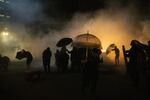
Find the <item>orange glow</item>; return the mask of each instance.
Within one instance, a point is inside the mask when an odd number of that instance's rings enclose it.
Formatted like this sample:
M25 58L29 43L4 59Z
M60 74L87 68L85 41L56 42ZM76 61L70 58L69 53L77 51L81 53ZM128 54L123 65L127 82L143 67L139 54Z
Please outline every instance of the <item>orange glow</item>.
M139 37L136 37L132 32L129 25L128 19L123 16L124 15L118 17L118 16L113 18L104 14L105 15L99 15L92 19L87 19L89 18L85 15L86 16L75 16L72 22L67 31L64 32L69 34L66 35L74 38L76 36L80 34L87 33L85 32L89 31L89 33L94 35L98 37L100 40L102 44L102 51L105 52L108 46L113 43L117 45L117 46L120 50L120 62L123 63L124 63L123 55L122 50L122 45L125 45L126 49L129 49L130 47L130 41L133 39L139 39ZM112 53L107 56L110 58L113 62L115 57L115 56L113 51Z
M26 32L24 28L20 28L21 32L19 30L17 33L18 44L21 45L18 47L22 49L22 48L32 52L34 56L34 58L41 58L41 54L44 48L48 47L49 45L51 49L54 54L58 48L56 46L57 41L60 41L58 40L65 37L69 37L74 39L77 36L88 32L89 30L89 33L94 35L100 39L102 46L102 52L105 52L108 46L113 43L117 45L117 46L120 50L120 53L121 63L125 63L124 62L122 51L122 45L125 45L126 49L129 49L130 47L130 42L132 39L136 39L141 41L142 42L147 43L148 39L150 39L150 33L149 35L150 29L150 22L144 22L143 25L143 33L140 32L142 31L138 29L135 25L136 20L132 19L132 13L130 16L127 11L122 13L120 12L116 12L114 15L114 12L106 10L107 11L103 11L92 14L92 18L90 13L86 14L75 14L71 21L65 24L64 29L60 31L54 30L50 30L50 33L44 36L42 32L42 37L36 36L34 38L28 34ZM114 63L114 59L115 57L114 52L113 52L106 56L109 57ZM54 60L54 56L52 56L53 61ZM71 45L69 49L70 51L71 49Z

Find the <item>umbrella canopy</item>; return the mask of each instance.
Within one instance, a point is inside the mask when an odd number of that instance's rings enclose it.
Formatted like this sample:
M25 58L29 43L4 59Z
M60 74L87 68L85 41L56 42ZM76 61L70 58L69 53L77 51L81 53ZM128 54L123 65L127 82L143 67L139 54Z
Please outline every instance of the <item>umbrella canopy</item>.
M106 52L106 54L108 54L112 51L114 50L116 45L114 43L112 44L111 44L107 47Z
M59 40L56 45L58 47L63 47L69 44L73 41L71 38L63 38Z
M20 60L23 58L24 58L22 51L19 51L18 53L17 51L16 58Z
M102 49L101 41L94 35L87 33L86 34L82 34L77 36L78 37L75 37L73 44L73 46L78 47L83 47L94 48L98 48Z

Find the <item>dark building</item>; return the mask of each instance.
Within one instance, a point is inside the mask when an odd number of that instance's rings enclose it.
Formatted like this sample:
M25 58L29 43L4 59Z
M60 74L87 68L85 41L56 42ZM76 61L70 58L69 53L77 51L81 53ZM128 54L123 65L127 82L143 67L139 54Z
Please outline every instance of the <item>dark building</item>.
M10 4L9 0L0 0L0 32L4 30L7 26L9 22L10 18L9 7L9 2Z

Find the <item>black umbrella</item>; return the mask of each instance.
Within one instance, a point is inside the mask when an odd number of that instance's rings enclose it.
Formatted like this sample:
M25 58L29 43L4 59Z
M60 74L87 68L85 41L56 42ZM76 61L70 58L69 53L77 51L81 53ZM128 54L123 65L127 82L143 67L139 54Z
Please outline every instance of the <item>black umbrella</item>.
M63 38L59 40L56 45L57 47L61 47L65 46L69 44L73 41L71 38Z
M18 53L17 51L16 58L20 60L23 58L22 52L20 50Z

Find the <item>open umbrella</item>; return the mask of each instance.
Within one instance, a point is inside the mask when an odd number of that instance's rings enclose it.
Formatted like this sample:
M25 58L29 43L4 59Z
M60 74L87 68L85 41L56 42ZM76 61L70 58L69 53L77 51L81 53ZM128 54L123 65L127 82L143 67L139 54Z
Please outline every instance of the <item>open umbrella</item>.
M56 45L58 47L63 47L69 44L73 41L71 38L63 38L59 40Z
M73 46L78 47L83 47L94 48L98 48L102 49L101 41L94 35L87 33L86 34L82 34L77 36L78 37L75 37L73 44Z
M107 47L106 52L106 54L108 54L112 51L114 50L116 45L114 43L112 44L111 44Z
M18 51L20 52L17 52L16 57L17 59L21 60L23 57L22 51Z
M101 41L94 35L90 34L87 32L87 33L79 35L76 37L75 38L73 44L74 47L81 48L86 48L86 52L84 53L86 53L86 57L85 60L87 60L88 56L88 49L91 48L97 48L102 49Z

